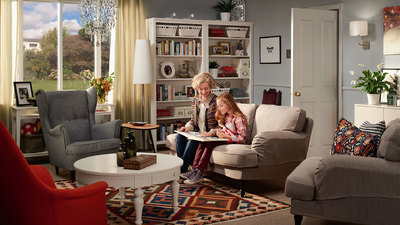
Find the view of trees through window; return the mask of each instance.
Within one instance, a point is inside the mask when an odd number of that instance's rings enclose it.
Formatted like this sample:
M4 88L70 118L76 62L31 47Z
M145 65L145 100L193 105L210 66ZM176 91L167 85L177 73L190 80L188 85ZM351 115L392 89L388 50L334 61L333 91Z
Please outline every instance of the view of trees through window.
M48 91L57 90L57 86L58 72L57 68L58 58L57 50L58 42L57 33L59 28L58 26L57 3L31 2L24 2L24 14L23 18L24 28L23 40L24 44L24 81L31 81L33 90L35 93L39 88ZM85 89L89 87L89 81L94 75L94 48L92 38L85 34L84 30L81 26L79 19L78 4L63 4L63 24L62 28L63 38L63 77L63 90L70 89ZM109 60L109 43L102 42L102 75L108 74Z

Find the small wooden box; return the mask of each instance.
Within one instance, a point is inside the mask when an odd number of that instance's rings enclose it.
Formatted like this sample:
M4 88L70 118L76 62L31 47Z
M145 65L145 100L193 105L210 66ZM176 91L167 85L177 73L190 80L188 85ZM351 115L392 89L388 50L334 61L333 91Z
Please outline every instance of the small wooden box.
M139 170L154 164L157 162L157 156L155 155L146 155L142 154L142 155L135 156L128 159L126 159L123 161L123 165L124 169L130 169Z

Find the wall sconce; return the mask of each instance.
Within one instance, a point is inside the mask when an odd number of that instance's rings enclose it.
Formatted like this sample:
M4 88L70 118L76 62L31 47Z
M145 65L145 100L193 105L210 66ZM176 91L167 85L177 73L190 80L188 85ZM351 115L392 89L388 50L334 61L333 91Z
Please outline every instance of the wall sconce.
M362 46L364 50L368 50L370 47L370 42L365 40L364 41L360 38L363 36L367 36L368 34L368 21L350 21L349 25L350 31L350 36L357 36L358 38L358 44Z

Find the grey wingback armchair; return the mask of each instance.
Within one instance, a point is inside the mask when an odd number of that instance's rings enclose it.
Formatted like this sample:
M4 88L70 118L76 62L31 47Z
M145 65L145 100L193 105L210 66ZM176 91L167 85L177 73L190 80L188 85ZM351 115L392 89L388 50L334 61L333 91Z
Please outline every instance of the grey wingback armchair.
M116 120L97 125L95 123L95 111L97 103L96 88L92 87L86 90L62 91L50 91L46 92L40 89L36 93L37 103L45 141L50 161L56 168L57 175L60 167L61 168L71 171L71 179L75 180L74 162L82 158L94 155L110 153L115 152L120 143L120 130L122 121Z

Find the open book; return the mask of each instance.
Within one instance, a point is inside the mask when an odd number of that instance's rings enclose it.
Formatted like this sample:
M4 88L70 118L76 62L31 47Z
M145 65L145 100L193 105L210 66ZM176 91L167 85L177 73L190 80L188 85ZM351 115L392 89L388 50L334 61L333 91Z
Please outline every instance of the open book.
M230 139L215 137L201 137L199 132L191 132L193 131L188 132L184 132L176 131L177 133L182 135L186 137L190 140L194 140L202 142L219 141L229 141Z

